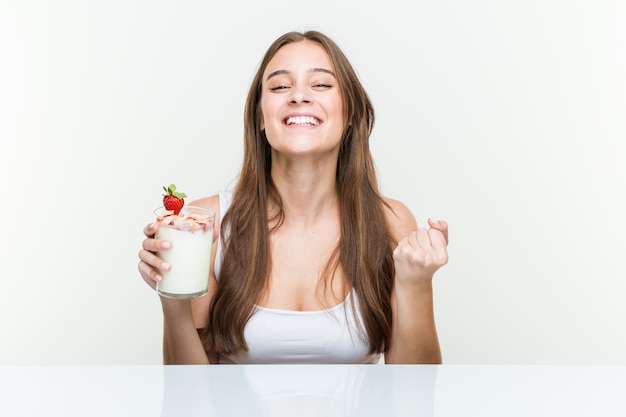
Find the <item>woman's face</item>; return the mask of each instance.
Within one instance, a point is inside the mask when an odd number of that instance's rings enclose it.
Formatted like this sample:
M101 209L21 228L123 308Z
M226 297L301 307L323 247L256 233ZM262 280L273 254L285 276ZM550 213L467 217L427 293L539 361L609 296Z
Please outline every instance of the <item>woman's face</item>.
M334 152L338 150L344 128L342 98L334 73L334 69L326 52L319 44L306 40L282 46L270 61L264 72L262 82L261 112L262 114L261 129L265 129L266 136L271 147L279 153L299 155Z

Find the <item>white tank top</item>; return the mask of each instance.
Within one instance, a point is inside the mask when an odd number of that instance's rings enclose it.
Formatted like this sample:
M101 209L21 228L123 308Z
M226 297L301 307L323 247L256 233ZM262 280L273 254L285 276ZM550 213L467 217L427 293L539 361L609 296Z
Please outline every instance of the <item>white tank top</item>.
M363 328L356 295L351 291L342 303L329 309L316 311L297 311L277 309L255 306L253 314L244 328L244 336L250 350L230 356L220 356L219 363L266 363L270 364L293 363L375 363L379 361L379 355L369 355L369 342L360 335L358 329ZM219 192L220 208L220 218L224 216L232 201L232 190ZM218 280L223 256L221 239L219 239L214 267L215 274ZM354 303L356 318L352 311L352 303Z

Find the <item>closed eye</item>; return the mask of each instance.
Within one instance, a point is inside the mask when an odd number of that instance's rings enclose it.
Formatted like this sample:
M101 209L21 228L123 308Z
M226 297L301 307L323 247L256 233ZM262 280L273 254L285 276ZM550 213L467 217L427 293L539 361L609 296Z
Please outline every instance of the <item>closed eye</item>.
M289 88L288 86L284 85L279 85L269 88L270 91L274 91L283 90Z

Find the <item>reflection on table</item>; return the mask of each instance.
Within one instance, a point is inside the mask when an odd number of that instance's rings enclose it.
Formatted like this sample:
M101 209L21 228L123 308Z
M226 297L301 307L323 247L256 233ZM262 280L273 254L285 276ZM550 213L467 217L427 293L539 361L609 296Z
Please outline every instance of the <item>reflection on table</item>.
M581 416L626 417L626 366L556 366L400 365L213 365L207 366L0 366L0 416L18 417L23 416L163 416L274 417L291 416L358 417L481 416Z
M252 365L239 366L225 365L217 367L165 367L164 375L163 416L198 415L208 411L208 415L223 416L314 417L382 416L432 416L435 384L438 366L422 366L418 367L373 365Z

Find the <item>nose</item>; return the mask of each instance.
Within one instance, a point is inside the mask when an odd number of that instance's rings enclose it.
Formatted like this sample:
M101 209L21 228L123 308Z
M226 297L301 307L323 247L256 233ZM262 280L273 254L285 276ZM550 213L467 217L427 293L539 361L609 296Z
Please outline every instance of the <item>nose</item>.
M310 94L305 87L292 87L292 93L290 97L290 103L295 104L308 104L312 102L312 98Z

